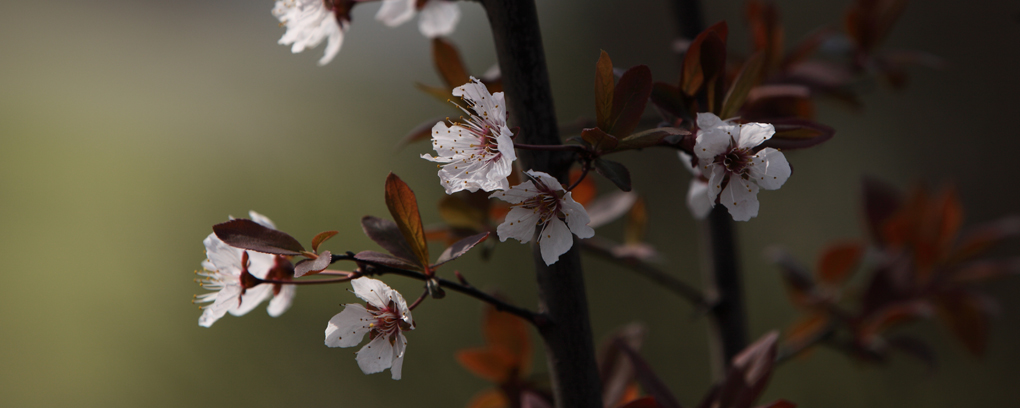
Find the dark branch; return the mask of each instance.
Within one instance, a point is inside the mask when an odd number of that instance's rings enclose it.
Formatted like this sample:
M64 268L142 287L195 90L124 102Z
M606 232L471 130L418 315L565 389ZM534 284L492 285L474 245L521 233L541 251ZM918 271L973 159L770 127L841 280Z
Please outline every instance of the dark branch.
M702 291L684 282L646 262L631 256L621 257L615 255L609 247L593 239L582 240L582 248L588 252L626 268L656 283L678 295L691 303L698 309L705 310L710 310L713 304L705 298Z

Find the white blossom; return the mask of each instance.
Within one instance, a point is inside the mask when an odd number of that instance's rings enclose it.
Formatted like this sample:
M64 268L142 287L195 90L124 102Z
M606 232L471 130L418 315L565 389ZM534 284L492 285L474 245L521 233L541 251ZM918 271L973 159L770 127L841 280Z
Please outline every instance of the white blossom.
M251 251L247 251L247 266L243 262L245 250L227 245L214 234L210 234L203 242L206 248L207 259L202 262L203 271L196 272L201 278L197 280L202 287L212 291L195 296L195 303L210 303L202 306L203 312L199 319L199 326L208 327L227 313L238 316L248 313L263 301L272 296L267 311L273 317L279 316L290 307L295 293L295 285L281 285L263 284L244 290L240 280L242 270L247 270L253 277L264 279L276 268L289 266L289 261L279 256ZM275 228L272 222L266 217L251 210L249 214L252 220L269 228Z
M355 354L359 366L365 374L377 373L389 368L393 379L399 381L407 341L402 331L414 330L414 325L410 311L402 295L379 280L362 277L351 281L355 295L368 303L365 307L359 304L347 304L343 311L330 319L325 332L325 345L331 347L351 347L360 344L365 334L369 334L370 342Z
M317 62L320 66L329 63L338 53L342 44L343 36L349 25L349 21L343 21L337 17L332 5L327 6L326 0L277 0L271 13L287 28L284 34L277 42L282 45L291 45L292 53L299 53L306 49L315 47L326 39L327 43L323 57Z
M746 221L758 215L759 203L756 197L760 187L771 191L780 188L790 176L791 168L785 157L779 150L772 148L756 149L759 145L772 137L775 131L771 124L757 123L736 124L730 121L724 121L710 113L699 113L697 118L698 130L694 151L698 159L699 170L708 177L707 194L709 201L713 206L717 198L728 210L735 221Z
M382 22L388 26L393 27L403 24L413 18L415 11L420 11L419 26L420 32L427 37L432 38L449 35L453 32L460 17L459 7L453 1L437 0L383 0L383 4L376 16L377 20Z
M559 257L570 249L573 243L572 233L583 239L594 236L594 229L588 225L590 220L585 208L571 198L571 192L565 190L555 178L546 173L535 171L528 171L529 180L504 191L492 194L489 198L497 198L510 203L512 208L507 215L504 222L497 227L497 234L502 242L511 237L527 244L536 234L536 226L538 226L537 239L544 262L548 265L555 263Z
M433 148L437 153L437 158L427 154L420 155L424 159L444 164L438 172L442 184L448 194L463 190L474 192L480 188L486 191L505 190L509 188L508 176L512 173L512 163L516 158L510 129L506 126L506 110L503 92L490 94L484 84L472 77L470 82L453 90L454 95L462 98L469 108L463 110L469 116L459 123L438 122L433 128L432 133Z
M687 201L688 207L693 216L698 219L704 219L710 213L714 203L710 200L708 192L708 181L697 167L692 165L692 156L680 150L679 155L681 161L688 170L693 176L690 183L687 196Z

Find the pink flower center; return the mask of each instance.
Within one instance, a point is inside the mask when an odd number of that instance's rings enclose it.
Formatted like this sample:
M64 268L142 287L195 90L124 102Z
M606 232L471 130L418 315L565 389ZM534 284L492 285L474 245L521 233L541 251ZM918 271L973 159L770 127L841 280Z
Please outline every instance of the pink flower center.
M726 169L727 173L740 176L745 179L749 167L753 165L753 159L754 155L750 148L744 148L732 147L726 152L716 157L715 162L720 164Z
M375 321L371 324L370 340L378 336L382 336L390 341L391 344L395 342L397 333L401 330L409 330L413 327L407 323L394 302L390 301L388 305L380 309L370 304L366 305L366 309L373 317Z

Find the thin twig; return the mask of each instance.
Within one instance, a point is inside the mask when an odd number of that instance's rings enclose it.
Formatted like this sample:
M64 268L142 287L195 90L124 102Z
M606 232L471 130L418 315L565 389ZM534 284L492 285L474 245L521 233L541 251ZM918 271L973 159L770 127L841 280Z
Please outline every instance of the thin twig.
M426 288L417 300L416 300L409 306L409 310L414 310L418 305L422 303L425 298L428 297L430 291Z
M539 327L549 320L543 315L508 303L469 285L465 285L437 277L429 277L420 272L396 268L378 263L355 259L353 253L348 252L344 254L336 254L332 255L332 261L348 260L355 261L361 265L369 267L361 271L363 275L374 275L393 274L424 281L432 279L438 282L440 286L469 296L490 304L500 311L508 312L524 319Z
M571 144L565 145L561 144L555 145L539 145L519 143L515 142L513 147L520 149L538 151L567 152L586 152L587 150L584 146Z
M582 249L626 268L658 284L683 298L699 309L710 310L713 305L704 295L701 290L680 280L648 263L632 256L619 257L608 247L599 242L592 239L582 241Z
M578 179L569 186L566 190L571 191L581 183L587 175L591 169L591 165L590 161L585 161L583 165L582 173Z

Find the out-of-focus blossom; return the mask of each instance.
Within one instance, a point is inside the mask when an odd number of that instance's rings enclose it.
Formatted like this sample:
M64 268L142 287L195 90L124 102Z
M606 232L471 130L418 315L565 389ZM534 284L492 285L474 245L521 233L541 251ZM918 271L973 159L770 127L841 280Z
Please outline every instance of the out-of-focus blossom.
M437 0L383 0L382 6L377 14L376 19L391 27L400 25L412 19L416 10L421 13L419 20L419 28L422 34L430 38L449 35L453 32L460 17L459 7L453 1Z
M293 53L299 53L308 48L313 48L319 45L323 40L327 41L324 55L318 62L319 66L327 64L338 54L343 41L343 36L349 25L347 14L350 6L340 4L344 2L329 1L328 6L326 0L277 0L271 13L279 20L281 25L286 27L286 31L277 43L284 45L290 45Z
M227 313L237 316L245 315L267 298L272 297L267 310L271 316L278 317L290 307L295 293L295 285L284 285L262 284L246 289L242 285L241 279L242 271L246 271L256 278L265 279L272 271L289 270L293 269L289 261L280 256L251 251L247 251L227 245L214 234L210 234L203 242L206 248L207 259L202 262L203 271L197 272L201 277L198 281L202 287L213 291L195 296L195 303L210 303L203 306L203 312L199 320L199 326L208 327ZM264 215L252 211L248 213L252 220L266 227L275 229L275 225Z

